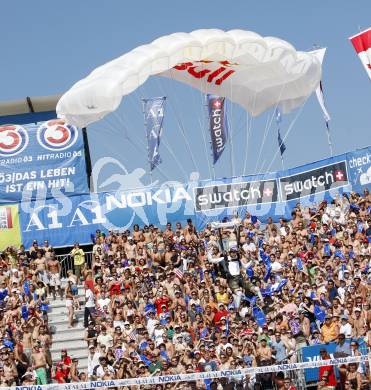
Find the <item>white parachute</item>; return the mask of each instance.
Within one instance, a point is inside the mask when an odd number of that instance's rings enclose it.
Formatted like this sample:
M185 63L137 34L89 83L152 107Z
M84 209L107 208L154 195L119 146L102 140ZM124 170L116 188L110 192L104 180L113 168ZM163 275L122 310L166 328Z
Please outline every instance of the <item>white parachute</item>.
M286 41L272 37L262 37L256 33L242 30L232 30L227 32L216 29L203 29L187 33L176 33L159 38L149 44L141 46L97 68L88 76L78 82L60 98L56 108L58 116L73 125L84 127L103 118L118 107L123 97L131 93L144 83L151 76L165 76L185 83L204 92L225 97L245 108L252 116L256 116L272 107L279 107L284 114L303 104L308 97L317 87L321 78L321 60L317 53L296 51L294 47Z

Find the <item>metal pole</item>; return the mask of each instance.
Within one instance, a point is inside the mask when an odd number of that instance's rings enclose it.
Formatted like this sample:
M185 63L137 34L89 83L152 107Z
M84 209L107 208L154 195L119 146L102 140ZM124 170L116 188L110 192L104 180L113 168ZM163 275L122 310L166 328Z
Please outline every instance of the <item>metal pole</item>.
M331 157L333 157L333 149L331 140L330 129L327 121L326 124L326 128L328 141L330 152Z
M144 119L145 133L147 141L147 157L149 168L150 183L152 186L153 182L153 178L151 166L151 163L149 155L148 135L147 132L147 120L145 112L145 104L148 99L143 99L142 97L142 110L144 117Z
M284 167L284 161L282 153L281 156L282 170L286 169Z
M233 178L235 174L234 163L233 159L234 151L232 139L232 132L231 121L227 119L228 120L229 138L230 152L230 156L231 172ZM223 108L226 110L226 107ZM226 100L225 101L226 103Z
M208 130L210 130L210 117L208 109L208 106L207 95L204 95L204 110L207 117L207 122ZM213 179L214 181L216 177L215 172L215 168L213 152L212 145L211 146L212 142L210 139L209 143L210 147L211 159L211 166ZM210 131L206 132L209 133L210 133Z

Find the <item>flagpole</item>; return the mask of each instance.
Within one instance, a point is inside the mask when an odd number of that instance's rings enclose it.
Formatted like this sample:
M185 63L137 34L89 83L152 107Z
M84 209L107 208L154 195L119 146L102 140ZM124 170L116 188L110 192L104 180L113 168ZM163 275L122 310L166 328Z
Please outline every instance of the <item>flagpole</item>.
M234 163L233 159L234 151L232 139L232 130L231 123L228 119L230 119L227 117L228 124L228 128L230 133L229 134L230 155L230 160L232 177L234 177L235 171L234 167ZM226 111L226 106L225 109Z
M216 178L215 171L215 165L213 161L212 166L212 170L213 180L217 179ZM213 158L213 154L211 157Z
M285 170L284 163L283 155L281 153L281 160L282 166L282 170Z
M326 122L326 126L328 142L331 157L333 157L333 149L331 139L330 130L328 122Z
M209 141L211 157L212 161L211 165L212 169L212 178L214 181L216 177L215 173L215 169L214 158L212 150L212 141ZM205 93L204 98L204 108L205 114L207 117L207 119L208 129L210 125L210 117L208 111L208 107L207 96Z
M147 125L147 121L145 111L145 104L147 100L147 99L142 98L142 110L144 117L144 121L145 133L147 141L147 159L149 167L150 184L152 185L153 183L153 177L150 157L149 154L149 153L148 134L146 133Z

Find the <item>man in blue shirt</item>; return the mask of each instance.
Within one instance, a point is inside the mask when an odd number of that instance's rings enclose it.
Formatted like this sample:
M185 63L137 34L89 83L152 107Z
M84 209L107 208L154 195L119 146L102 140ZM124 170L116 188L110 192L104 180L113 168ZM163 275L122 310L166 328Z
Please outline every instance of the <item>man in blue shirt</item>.
M335 349L334 356L335 358L346 357L351 355L350 343L349 342L345 342L345 335L341 333L340 333L338 337L337 344Z
M280 363L286 359L287 355L286 351L286 347L281 338L281 336L280 332L276 332L274 341L271 342L271 346L274 352L276 363Z

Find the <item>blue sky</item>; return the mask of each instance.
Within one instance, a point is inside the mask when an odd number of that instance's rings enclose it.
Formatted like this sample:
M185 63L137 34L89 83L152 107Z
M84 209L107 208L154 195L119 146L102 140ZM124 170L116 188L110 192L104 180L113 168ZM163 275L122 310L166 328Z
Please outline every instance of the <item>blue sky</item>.
M299 50L310 50L314 44L328 48L323 69L323 82L328 109L332 117L331 129L335 154L369 145L371 138L370 109L371 85L347 37L370 25L371 5L370 0L348 1L225 1L215 0L211 2L149 1L99 1L91 0L37 1L2 0L0 4L1 24L0 101L9 100L32 96L62 93L76 81L84 77L94 68L138 46L166 34L179 31L191 31L199 28L244 29L254 31L264 36L276 36L290 42ZM199 170L202 178L211 177L202 132L206 133L206 123L200 94L176 83L172 85L165 81L150 80L140 91L124 101L117 113L90 128L89 135L93 160L106 156L117 158L130 170L139 167L147 168L143 122L140 98L166 94L173 104L166 111L164 139L173 153L164 147L160 149L164 163L154 173L154 178L160 180L168 179L185 180L192 170ZM254 120L248 143L247 161L245 165L246 135L246 116L239 107L232 107L229 114L232 126L235 174L250 173L261 171L281 169L279 157L270 164L277 149L276 128L272 125L262 148L261 158L257 160L262 141L265 124L271 112ZM322 114L313 95L305 105L286 141L285 166L291 167L327 157L329 153ZM215 169L216 177L231 175L230 155L227 149ZM192 163L178 129L177 116L181 120L194 151L196 168ZM283 136L297 112L284 117L282 125ZM106 173L111 173L112 166Z

